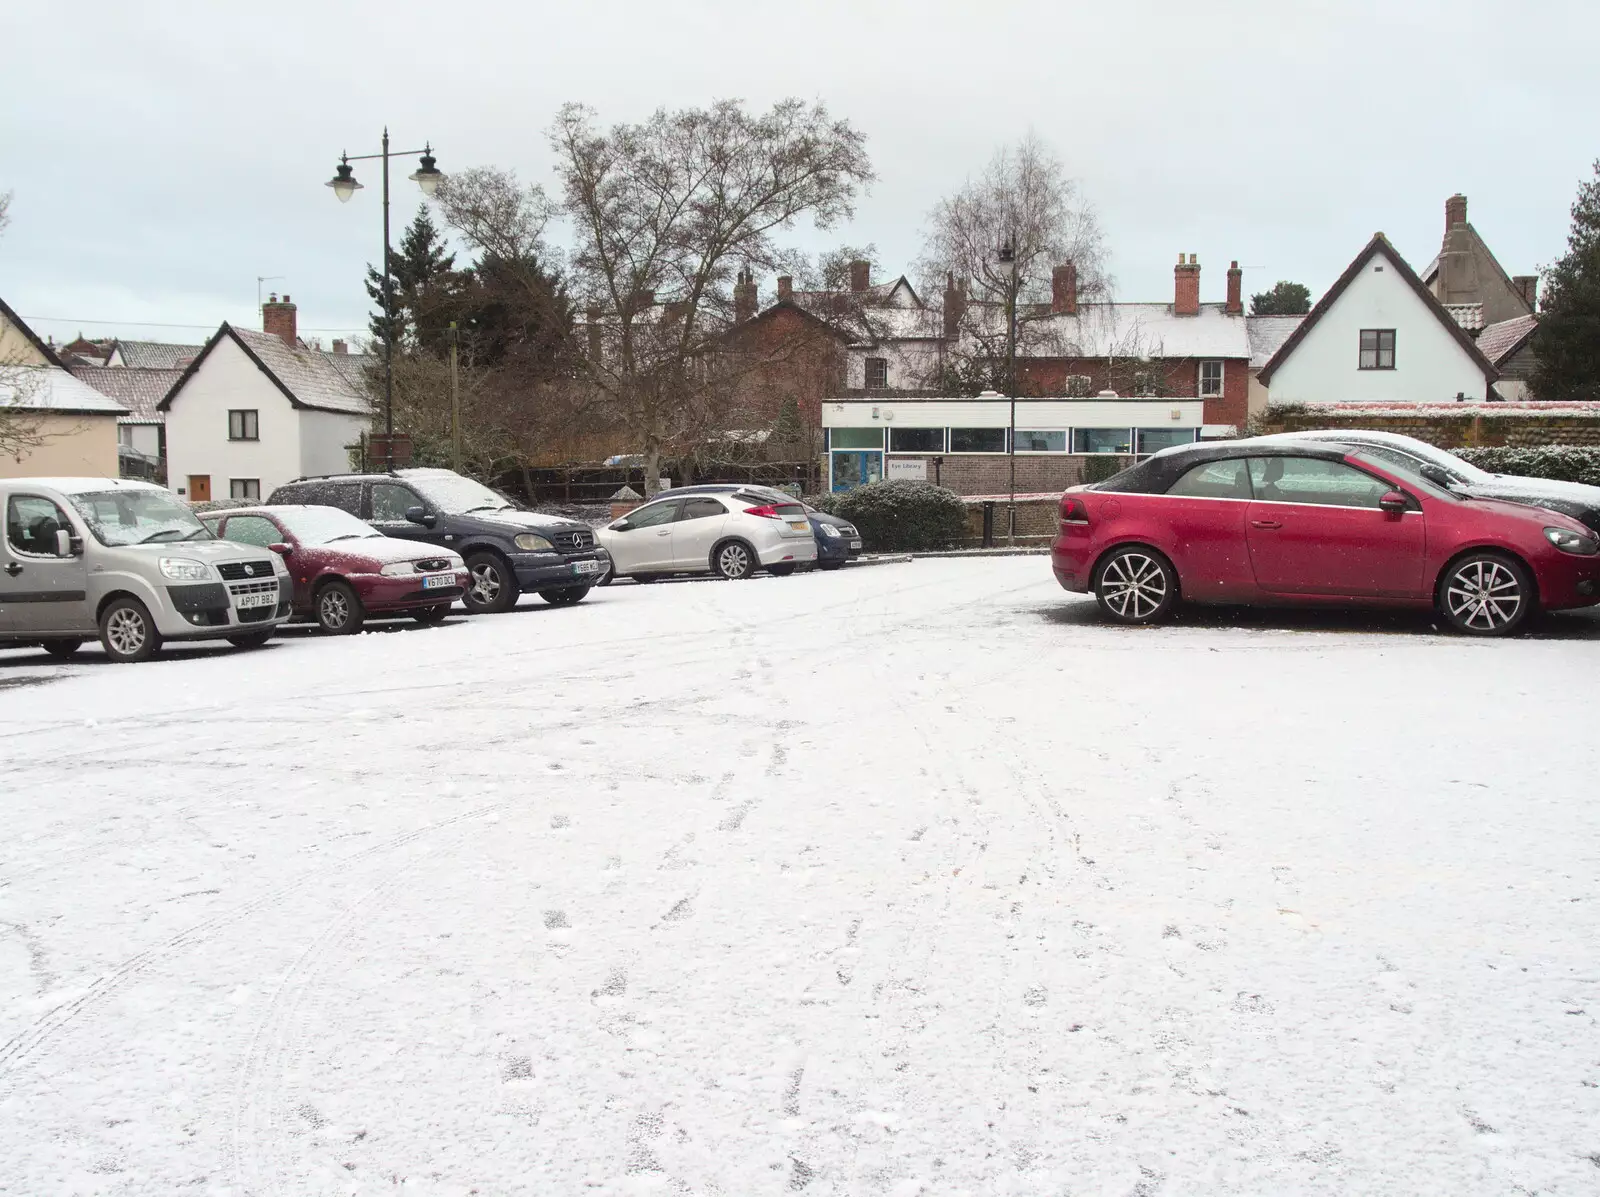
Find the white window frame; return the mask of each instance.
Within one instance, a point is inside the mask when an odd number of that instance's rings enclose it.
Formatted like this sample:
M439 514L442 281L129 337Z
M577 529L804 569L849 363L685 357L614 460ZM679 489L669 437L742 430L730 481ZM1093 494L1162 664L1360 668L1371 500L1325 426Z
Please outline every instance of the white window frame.
M901 456L918 456L941 455L947 452L947 448L907 450L898 450L893 448L894 432L898 430L893 426L889 426L886 441L887 447L886 451L887 455ZM942 434L942 446L948 446L948 427L940 427L936 429L931 426L921 425L906 426L907 431L914 430L918 431L937 430Z
M1093 394L1093 375L1081 374L1069 374L1064 377L1063 391L1065 396L1071 398L1087 398Z
M1201 398L1220 398L1224 396L1226 379L1225 362L1220 359L1207 359L1199 362L1197 368L1197 395ZM1217 372L1217 383L1215 389L1207 389L1206 380L1206 367L1215 365Z
M889 388L888 376L889 372L889 358L877 356L863 358L863 389L870 390L885 390ZM875 385L871 378L872 363L882 363L883 369L883 379L881 383Z
M1013 430L1012 435L1016 455L1066 455L1071 453L1071 429L1058 429L1030 427ZM1064 447L1060 450L1047 449L1043 450L1025 449L1016 438L1019 432L1034 433L1062 433L1064 440Z
M987 428L983 426L964 425L959 426L961 430L966 431L992 430L1002 432L1002 447L998 450L957 450L952 447L953 443L952 433L956 430L956 426L947 427L945 431L945 443L947 447L944 453L961 456L1003 456L1007 454L1007 430L1003 428Z

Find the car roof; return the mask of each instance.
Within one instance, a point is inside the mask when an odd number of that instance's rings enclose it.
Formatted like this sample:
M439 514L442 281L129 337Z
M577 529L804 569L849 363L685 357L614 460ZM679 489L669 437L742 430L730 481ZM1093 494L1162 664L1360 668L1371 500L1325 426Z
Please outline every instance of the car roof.
M113 490L139 490L168 492L166 487L146 481L114 478L76 477L29 477L3 480L14 485L35 486L47 488L68 494L98 492Z
M1307 440L1317 443L1332 442L1382 444L1404 449L1420 445L1426 448L1436 448L1416 438L1385 431L1365 429L1322 429L1270 434L1254 439L1265 442L1278 443L1294 440Z
M239 515L264 515L285 514L304 511L335 511L345 514L350 514L341 508L323 504L260 504L247 506L214 509L199 513L200 519L229 517ZM351 516L354 520L359 517Z
M1153 456L1101 483L1093 484L1091 489L1120 493L1164 493L1184 473L1195 465L1207 462L1269 456L1299 456L1343 462L1348 454L1333 443L1287 439L1265 443L1266 438L1247 439L1182 446Z

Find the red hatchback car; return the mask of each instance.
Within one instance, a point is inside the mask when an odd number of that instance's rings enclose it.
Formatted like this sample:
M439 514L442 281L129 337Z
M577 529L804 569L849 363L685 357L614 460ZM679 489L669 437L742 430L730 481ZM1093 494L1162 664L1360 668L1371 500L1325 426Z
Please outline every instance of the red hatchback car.
M1464 634L1503 635L1517 629L1535 609L1578 608L1600 602L1600 539L1580 522L1550 510L1457 495L1388 460L1327 442L1243 441L1167 450L1101 483L1069 489L1059 502L1059 532L1051 548L1054 574L1064 589L1094 593L1105 616L1119 623L1148 623L1164 617L1178 601L1267 605L1294 603L1432 608Z
M469 579L460 555L415 541L386 537L355 516L334 507L283 505L225 509L203 513L200 518L219 538L271 549L284 555L293 584L292 616L316 621L324 631L335 634L357 633L368 616L409 614L422 624L444 620L453 602L462 596Z

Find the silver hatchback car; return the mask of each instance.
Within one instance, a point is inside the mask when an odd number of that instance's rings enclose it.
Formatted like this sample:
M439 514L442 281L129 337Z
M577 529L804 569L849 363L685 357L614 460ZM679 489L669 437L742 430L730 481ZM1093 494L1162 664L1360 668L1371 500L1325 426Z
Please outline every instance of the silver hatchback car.
M239 648L263 645L290 613L291 583L279 555L215 538L185 502L156 484L106 478L0 479L0 507L4 510L5 535L0 544L0 644L38 644L56 657L69 657L96 634L113 661L142 661L154 655L166 640L226 639Z
M780 576L792 573L799 564L815 562L818 548L805 510L798 502L742 489L731 493L669 494L644 505L597 531L597 539L613 560L613 576L646 580L676 574L708 572L729 579L747 578L759 569Z

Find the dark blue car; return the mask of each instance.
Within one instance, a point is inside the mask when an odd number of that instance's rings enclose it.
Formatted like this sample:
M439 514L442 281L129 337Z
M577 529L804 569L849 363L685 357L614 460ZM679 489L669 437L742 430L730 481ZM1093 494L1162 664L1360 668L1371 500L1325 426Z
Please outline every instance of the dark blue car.
M673 488L662 492L657 497L696 493L746 493L788 503L799 502L805 509L817 546L817 567L826 570L838 569L860 554L863 545L858 530L846 520L820 511L784 492L760 485L720 484L705 484Z

